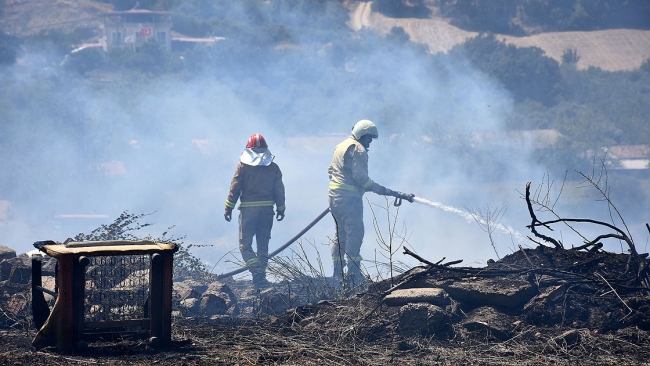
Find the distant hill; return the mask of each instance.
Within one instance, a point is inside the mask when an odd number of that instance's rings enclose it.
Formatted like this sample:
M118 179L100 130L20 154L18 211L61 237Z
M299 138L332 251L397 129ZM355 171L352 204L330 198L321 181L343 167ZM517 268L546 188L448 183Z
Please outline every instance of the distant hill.
M111 6L103 3L99 3L88 0L6 0L1 9L0 18L0 30L15 36L21 37L33 35L49 30L57 30L66 33L70 33L76 30L85 28L98 29L102 13L113 10Z
M609 71L617 71L632 70L638 68L643 61L650 58L650 30L640 30L612 29L608 30L585 32L564 32L544 33L523 37L497 35L497 39L502 40L520 47L538 47L544 50L548 56L560 62L565 49L575 49L580 58L577 64L578 69L585 69L592 66ZM402 27L410 37L411 41L428 45L431 52L446 52L454 46L478 34L463 30L452 25L445 19L433 16L428 19L402 18L390 18L371 10L371 2L359 2L352 5L349 26L356 30L366 27L373 29L382 34L386 34L394 27Z
M650 30L611 29L611 30L542 33L523 37L504 35L497 35L497 39L522 47L538 47L544 50L548 56L560 62L563 52L568 49L575 49L580 58L576 66L581 70L593 66L609 71L620 71L637 69L645 60L650 59ZM0 0L4 2L0 8L0 30L14 36L23 37L37 34L49 30L56 30L68 33L81 29L98 30L101 19L101 14L112 10L112 5L88 0ZM356 30L366 26L382 34L389 33L392 27L402 27L410 37L411 41L428 45L431 52L446 52L455 45L477 35L477 33L461 29L450 24L449 20L436 16L434 11L429 19L403 18L390 18L371 10L371 2L359 2L351 1L349 26Z

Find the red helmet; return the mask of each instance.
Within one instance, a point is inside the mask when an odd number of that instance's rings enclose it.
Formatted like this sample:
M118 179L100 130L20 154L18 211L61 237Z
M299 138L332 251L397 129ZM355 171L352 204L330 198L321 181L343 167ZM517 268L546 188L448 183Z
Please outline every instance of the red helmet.
M249 137L246 147L247 148L268 148L268 146L263 136L259 134L254 134Z

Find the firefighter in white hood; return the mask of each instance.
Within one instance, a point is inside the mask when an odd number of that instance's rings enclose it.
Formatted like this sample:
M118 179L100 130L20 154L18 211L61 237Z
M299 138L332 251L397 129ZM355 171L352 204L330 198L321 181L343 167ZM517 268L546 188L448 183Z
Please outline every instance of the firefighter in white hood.
M226 221L231 221L233 209L240 198L239 231L239 246L243 260L253 277L253 283L257 286L268 286L269 284L266 278L266 269L268 261L268 249L274 214L277 221L283 221L285 210L285 189L283 184L281 171L277 164L273 162L274 157L270 152L263 136L259 134L254 134L248 140L246 147L241 156L231 183L230 190L225 205L225 211L224 216ZM253 251L252 243L255 236L257 252ZM277 213L272 209L275 204Z
M363 194L368 191L381 195L398 197L413 202L414 195L394 191L376 183L368 175L368 150L373 139L378 138L378 129L372 121L362 120L355 124L352 130L352 135L336 146L331 163L328 169L329 177L329 206L336 225L336 238L331 249L332 259L334 266L333 278L342 279L344 275L344 269L347 265L348 273L358 281L362 280L360 250L364 235L363 210Z

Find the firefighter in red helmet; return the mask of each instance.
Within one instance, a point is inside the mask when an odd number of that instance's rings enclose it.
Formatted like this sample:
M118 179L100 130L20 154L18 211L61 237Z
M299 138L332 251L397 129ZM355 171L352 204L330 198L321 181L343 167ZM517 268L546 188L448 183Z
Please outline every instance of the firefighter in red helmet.
M285 190L280 169L277 164L273 162L274 157L271 153L263 136L259 134L253 134L248 140L246 148L241 155L233 178L225 205L225 211L224 216L226 221L231 221L233 210L239 198L239 246L243 260L253 277L254 285L261 287L270 285L266 279L266 269L268 261L268 249L274 214L277 221L282 221L285 213ZM256 241L257 252L253 251L252 244L254 236ZM275 204L277 213L272 209Z

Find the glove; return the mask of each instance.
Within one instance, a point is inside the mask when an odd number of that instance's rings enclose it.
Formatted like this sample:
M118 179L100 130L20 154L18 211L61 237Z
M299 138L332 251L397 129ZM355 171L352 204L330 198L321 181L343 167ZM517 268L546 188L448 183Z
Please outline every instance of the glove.
M230 222L232 218L232 213L233 209L231 208L226 207L225 210L224 217L227 222Z
M398 197L399 192L391 190L391 189L386 188L385 191L385 196L389 196Z
M397 192L397 196L396 197L407 200L411 203L415 202L414 201L415 195L413 194L406 194L401 192Z
M277 211L276 218L277 221L281 221L285 218L283 217L285 216L284 211Z

